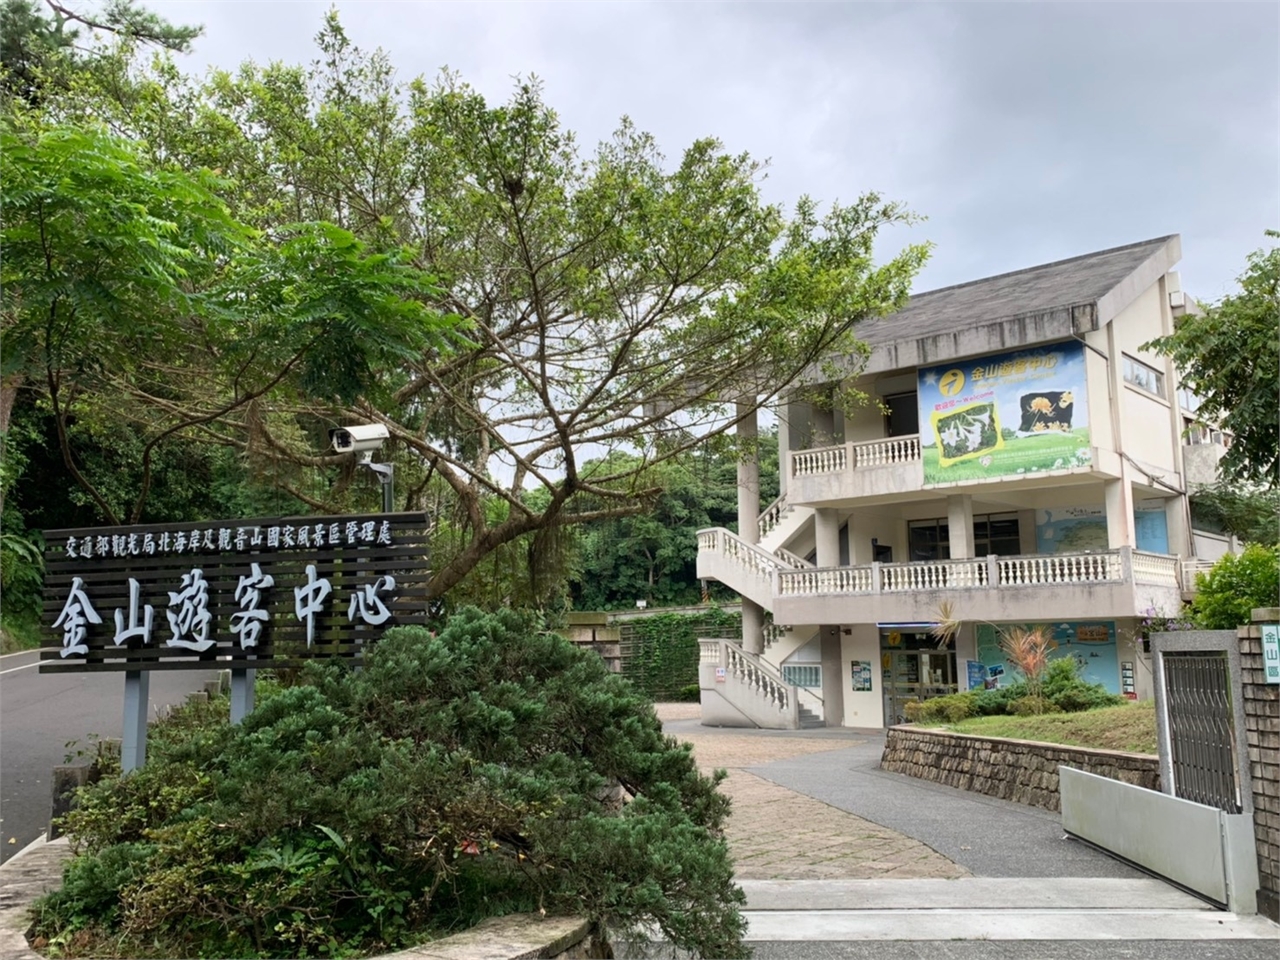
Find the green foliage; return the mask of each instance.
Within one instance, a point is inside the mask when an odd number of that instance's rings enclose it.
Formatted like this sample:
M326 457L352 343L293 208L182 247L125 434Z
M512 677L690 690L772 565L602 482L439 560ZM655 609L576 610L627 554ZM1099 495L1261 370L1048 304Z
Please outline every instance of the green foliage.
M1029 695L1011 701L1008 707L1008 712L1015 716L1035 716L1058 711L1058 707L1050 700L1043 696Z
M636 489L634 475L622 482L647 509L634 515L604 519L580 525L576 539L576 570L569 581L576 609L605 610L632 608L637 599L644 599L652 606L690 605L702 602L701 584L696 574L697 530L713 526L737 527L737 468L740 451L726 443L710 443L704 448L651 468L643 477L648 490ZM777 433L772 430L762 432L751 453L759 459L762 504L777 497ZM583 468L589 479L631 473L640 459L630 454L616 453ZM604 501L584 497L586 509L608 506Z
M1194 491L1190 499L1192 516L1195 528L1233 534L1247 543L1275 546L1280 542L1280 489L1255 489L1231 483L1220 482Z
M389 360L386 378L357 397L308 395L299 405L317 419L381 418L390 424L405 473L418 472L403 489L409 506L433 508L450 546L438 552L430 592L443 597L507 545L517 545L500 563L503 581L540 531L639 515L661 499L680 514L679 484L659 475L661 466L732 432L743 390L767 404L820 358L858 354L850 325L900 306L929 248L911 245L879 264L873 257L880 230L917 220L906 208L870 192L823 212L805 197L787 214L760 195L762 165L708 137L668 160L651 137L623 118L612 138L584 150L533 81L517 80L509 99L491 103L453 74L400 81L386 53L357 50L332 12L318 34L319 58L310 66L246 64L235 73L214 72L204 82L183 76L172 63L124 64L117 83L67 97L57 109L103 114L158 156L221 172L230 181L224 196L238 218L271 235L289 222L337 222L376 252L409 247L442 288L417 300L470 321L470 345L444 359L432 348ZM252 422L221 416L212 428L259 459L309 466L314 459L285 404L274 404ZM687 590L686 558L661 529L639 522L608 534L610 544L632 541L646 566L612 575L614 585L652 576L654 602ZM582 459L626 452L608 472L595 471ZM321 509L342 503L345 485L311 497Z
M1240 290L1198 314L1188 312L1176 322L1174 333L1145 346L1172 358L1182 375L1182 382L1200 398L1199 417L1232 433L1234 439L1219 465L1222 476L1275 488L1280 482L1280 342L1275 332L1280 328L1280 245L1250 253L1245 273L1239 278ZM1269 229L1265 234L1274 241L1280 233Z
M905 712L909 721L924 723L959 723L972 717L1014 715L1023 716L1047 712L1079 712L1125 704L1124 698L1110 693L1102 685L1088 683L1080 677L1078 663L1069 657L1050 660L1044 671L1038 695L1029 691L1027 683L1022 681L995 689L964 692L907 704Z
M621 622L621 655L623 675L654 701L680 700L682 691L698 685L699 638L741 638L741 617L718 609L693 614L667 613L641 617Z
M701 693L700 685L697 683L686 685L686 686L680 689L675 698L676 702L699 702Z
M109 0L95 13L80 13L63 4L40 3L36 0L5 0L0 7L0 86L6 95L30 106L39 105L50 92L65 89L77 72L96 70L105 51L80 44L80 27L111 33L135 42L152 44L180 52L188 50L191 42L203 31L197 27L175 26L140 7L132 0Z
M394 388L398 366L410 357L439 356L457 341L456 321L426 305L439 292L406 249L375 251L347 231L323 221L280 225L266 236L235 219L222 198L228 183L206 169L183 169L150 160L138 145L94 127L46 125L37 117L0 127L0 176L6 199L1 276L7 293L2 370L6 382L35 392L37 405L46 406L66 474L93 505L96 521L140 521L168 448L198 442L249 451L264 428L281 417L276 408L308 398L324 402L378 400ZM101 458L105 446L121 467L89 477L84 459ZM291 415L292 432L301 434L299 418ZM136 483L112 482L132 473Z
M664 737L651 707L626 681L609 674L599 659L509 613L488 616L471 609L455 617L437 637L417 627L389 630L358 674L331 665L309 667L305 684L279 691L234 728L212 721L226 705L202 705L203 716L158 724L145 768L89 787L68 822L80 854L74 886L46 897L37 907L37 932L52 939L76 925L105 928L119 949L141 942L172 956L331 956L391 948L492 915L542 907L621 925L656 924L673 943L711 957L741 954L743 894L734 886L722 830L729 806L713 779L699 775L689 750ZM635 799L619 807L617 787Z
M1197 576L1197 592L1192 603L1191 614L1197 625L1206 629L1230 629L1251 622L1251 610L1261 607L1273 607L1280 603L1280 547L1272 546L1250 545L1239 555L1225 554L1208 572Z

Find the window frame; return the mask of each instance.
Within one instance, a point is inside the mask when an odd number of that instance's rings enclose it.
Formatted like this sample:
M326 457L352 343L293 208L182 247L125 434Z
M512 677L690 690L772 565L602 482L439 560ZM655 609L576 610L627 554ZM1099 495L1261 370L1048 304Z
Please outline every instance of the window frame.
M1137 389L1163 400L1168 400L1165 388L1165 373L1150 365L1127 354L1122 354L1122 378L1125 383ZM1149 383L1145 375L1154 379L1154 387Z

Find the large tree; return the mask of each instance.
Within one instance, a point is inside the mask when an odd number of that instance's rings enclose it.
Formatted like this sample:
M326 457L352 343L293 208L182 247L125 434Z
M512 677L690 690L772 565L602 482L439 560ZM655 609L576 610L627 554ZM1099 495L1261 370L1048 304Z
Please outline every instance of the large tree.
M355 50L332 14L318 37L322 58L310 68L245 65L239 72L191 82L167 64L133 75L92 107L160 155L219 170L237 185L227 196L235 213L265 231L296 220L331 220L379 250L408 246L418 267L439 279L443 292L432 306L467 320L471 345L444 358L429 350L383 370L386 391L353 399L278 405L257 419L253 455L308 467L325 464L292 426L301 418L340 423L366 419L387 424L404 477L405 506L422 507L443 487L449 494L441 517L453 533L451 552L440 558L430 590L441 596L502 546L558 526L640 512L654 496L653 470L718 435L730 434L739 415L769 401L826 356L858 354L854 324L901 305L928 249L914 244L878 266L872 249L881 228L914 220L906 209L870 193L822 213L804 197L789 215L760 197L761 164L710 139L699 140L670 163L649 136L624 119L613 136L590 151L581 150L533 81L519 82L509 102L495 106L454 76L400 83L385 56ZM612 475L588 474L582 465L616 450L630 454ZM207 426L222 441L251 447L240 423L216 420ZM338 509L342 501L312 496L317 509Z
M267 408L304 400L338 402L383 395L382 372L402 360L437 354L453 322L427 305L439 292L402 252L373 253L348 232L327 223L297 224L264 235L236 220L218 194L222 181L206 170L188 171L142 158L134 145L99 129L28 124L0 123L0 182L5 198L0 279L6 292L0 315L2 373L8 386L0 406L0 429L6 428L17 386L25 384L47 405L64 467L109 522L137 522L144 514L155 463L164 445L195 433L214 441L229 424L251 436ZM80 468L84 458L73 445L73 425L104 418L137 442L137 485L128 500L113 499ZM98 432L99 441L110 442L110 430Z
M1245 273L1239 278L1240 290L1198 313L1188 313L1178 320L1173 334L1146 345L1170 357L1181 374L1182 383L1200 397L1199 416L1211 423L1218 423L1232 434L1232 441L1219 467L1227 479L1261 484L1269 488L1280 486L1280 263L1280 245L1251 253ZM1268 229L1266 236L1280 239L1280 233Z

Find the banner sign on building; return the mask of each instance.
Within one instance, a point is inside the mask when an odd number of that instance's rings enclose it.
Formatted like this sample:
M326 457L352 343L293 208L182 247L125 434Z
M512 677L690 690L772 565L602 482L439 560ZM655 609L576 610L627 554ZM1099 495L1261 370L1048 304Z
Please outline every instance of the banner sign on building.
M41 656L41 672L65 672L285 666L320 657L359 658L363 647L392 625L426 622L429 522L421 512L330 517L301 517L46 531L44 617L48 632Z
M1114 621L1065 621L1035 625L1049 632L1054 644L1049 656L1050 660L1069 658L1076 660L1080 675L1086 682L1100 684L1112 693L1121 693L1119 669L1116 625ZM975 627L978 659L990 669L999 665L1007 683L1021 678L1013 664L1007 661L1001 645L1001 632L1017 627L1032 629L1032 624L1002 624L998 626L982 622Z
M1091 453L1083 343L1071 342L1021 351L992 355L949 365L919 369L917 390L924 479L926 485L1090 468Z

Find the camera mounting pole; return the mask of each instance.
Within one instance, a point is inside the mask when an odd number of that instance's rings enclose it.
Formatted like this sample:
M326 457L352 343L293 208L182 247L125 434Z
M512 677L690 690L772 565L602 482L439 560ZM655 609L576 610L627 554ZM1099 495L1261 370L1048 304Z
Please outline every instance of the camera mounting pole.
M376 474L382 490L382 512L387 513L394 512L394 463L375 463L370 460L365 460L361 463Z

